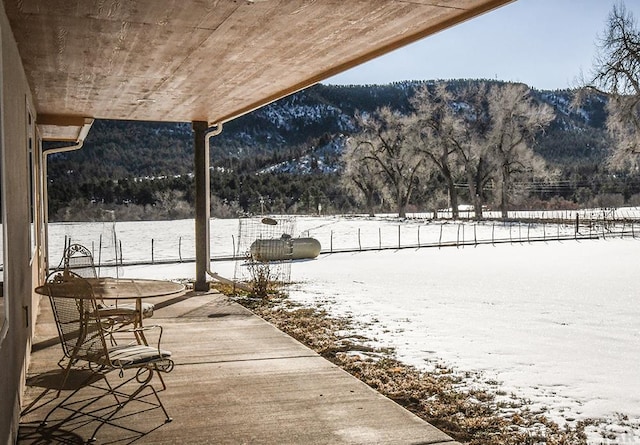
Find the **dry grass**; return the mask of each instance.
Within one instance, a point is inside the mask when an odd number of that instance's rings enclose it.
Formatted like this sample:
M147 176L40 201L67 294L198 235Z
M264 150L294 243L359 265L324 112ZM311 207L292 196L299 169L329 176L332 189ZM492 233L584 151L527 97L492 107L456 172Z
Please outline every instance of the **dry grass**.
M584 429L588 422L579 423L575 428L561 427L541 414L530 412L527 401L514 396L506 397L497 384L483 385L490 389L471 389L465 384L463 376L451 369L440 366L429 372L424 372L395 360L393 350L374 349L366 345L366 338L344 334L355 329L350 320L331 317L323 310L303 307L294 304L285 297L273 294L267 298L258 298L244 295L235 297L238 302L375 389L461 442L473 445L529 445L538 444L561 445L574 445L587 444ZM230 288L220 288L221 292L229 294Z

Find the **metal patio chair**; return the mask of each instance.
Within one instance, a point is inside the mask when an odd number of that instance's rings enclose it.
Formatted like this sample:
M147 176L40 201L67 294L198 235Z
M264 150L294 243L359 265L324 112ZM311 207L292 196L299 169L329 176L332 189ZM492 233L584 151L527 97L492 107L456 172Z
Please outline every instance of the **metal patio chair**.
M70 244L65 249L62 260L62 270L69 270L73 272L77 275L84 278L97 278L98 276L95 266L93 256L89 249L82 245L78 244Z
M97 278L98 276L95 266L93 256L90 250L81 244L74 243L68 245L65 249L63 257L62 266L62 271L71 271L77 275L84 278ZM121 303L109 304L103 301L99 301L99 310L102 318L106 321L110 321L112 325L112 330L115 331L125 328L134 324L137 314L137 309L135 303ZM152 303L142 302L141 306L142 314L142 318L152 318L155 307Z
M65 276L59 274L48 286L49 297L63 352L68 361L58 396L64 386L71 370L78 370L86 373L86 377L81 384L51 410L42 422L43 427L53 412L60 409L71 413L61 421L55 421L60 425L82 416L88 416L91 421L99 421L90 440L95 440L98 430L106 423L130 430L136 430L111 422L115 415L131 402L137 401L143 403L143 411L157 408L161 409L167 423L172 420L159 397L158 392L153 385L155 376L160 377L159 372L170 372L174 366L170 351L161 349L162 326L148 326L119 331L117 345L112 345L110 338L113 334L109 329L109 323L104 323L90 284L87 280L69 271ZM142 330L159 330L157 344L153 346L139 344L136 333ZM98 396L84 397L74 400L74 396L87 387L97 389ZM109 378L115 370L121 381L115 384ZM104 399L112 396L116 402L104 406ZM166 389L164 381L159 378L162 389ZM101 387L96 382L104 382ZM142 394L149 389L149 394Z

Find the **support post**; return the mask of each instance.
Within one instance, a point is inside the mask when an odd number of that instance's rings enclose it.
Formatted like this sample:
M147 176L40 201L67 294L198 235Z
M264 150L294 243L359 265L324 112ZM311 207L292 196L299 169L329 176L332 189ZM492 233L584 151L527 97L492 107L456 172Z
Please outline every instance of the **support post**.
M209 207L210 199L208 191L210 186L206 183L208 180L209 158L205 148L205 139L208 126L208 122L198 121L193 121L192 126L194 133L194 146L195 200L195 242L196 264L196 279L194 285L194 290L199 291L209 291L209 286L206 280L207 270L210 259L207 258L208 254L207 238L209 219Z

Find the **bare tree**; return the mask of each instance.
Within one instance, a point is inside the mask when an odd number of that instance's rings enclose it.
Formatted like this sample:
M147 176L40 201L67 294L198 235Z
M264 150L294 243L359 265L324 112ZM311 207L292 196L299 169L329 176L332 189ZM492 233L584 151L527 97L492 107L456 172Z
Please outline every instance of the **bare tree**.
M591 81L587 83L587 90L596 90L609 96L607 125L615 145L609 161L613 167L637 170L640 166L640 34L633 14L627 10L623 3L613 6L608 18L605 33L599 40L598 53L593 69Z
M377 163L368 156L369 141L361 134L348 139L342 158L344 166L344 171L340 179L343 188L359 202L365 205L369 216L374 216L377 199L381 197L383 188L382 174Z
M426 156L442 175L446 185L453 218L458 218L459 214L458 207L458 195L455 180L459 170L456 156L457 146L457 138L462 134L460 130L461 121L456 115L453 106L454 99L452 93L447 90L445 82L440 82L432 90L426 85L417 90L411 102L415 110L412 121L411 132L416 139L418 150Z
M408 135L409 119L387 107L379 108L376 113L371 115L359 114L356 117L357 122L362 131L357 137L355 150L363 150L362 154L354 158L373 166L374 171L380 171L384 180L382 192L390 198L396 205L399 217L406 217L406 209L414 189L419 180L421 168L426 160L416 149Z
M489 88L486 82L468 82L455 95L444 82L432 88L424 87L417 91L412 103L416 111L414 118L413 133L420 140L419 149L439 170L446 182L454 217L457 217L457 200L456 178L463 174L476 218L480 219L483 215L483 205L486 201L490 185L500 186L500 203L505 217L510 197L513 192L513 179L525 174L531 176L545 172L544 163L532 150L535 135L549 124L554 116L551 107L536 103L531 97L529 88L521 84L497 84Z
M546 104L538 103L531 97L530 90L526 85L520 84L494 85L490 90L488 96L489 115L491 122L491 127L487 136L487 141L493 153L496 166L497 183L500 188L500 206L503 218L507 217L514 178L525 175L543 175L546 169L544 160L534 153L532 146L538 133L542 132L552 121L555 114L552 108Z
M491 118L488 105L488 88L485 82L470 82L454 94L444 82L438 84L431 92L427 86L417 91L413 104L416 111L415 121L417 129L413 131L420 138L422 151L439 170L447 185L453 217L458 217L458 193L456 181L461 177L466 181L469 197L473 204L476 218L482 218L485 195L484 190L492 179L495 167L490 144L488 140L491 126Z
M496 167L492 146L488 140L492 123L488 103L488 87L485 82L468 84L460 93L458 101L455 105L456 112L461 122L456 137L453 141L456 148L456 154L463 167L469 195L474 207L475 218L480 220L483 216L483 205L486 200L485 189L492 180Z

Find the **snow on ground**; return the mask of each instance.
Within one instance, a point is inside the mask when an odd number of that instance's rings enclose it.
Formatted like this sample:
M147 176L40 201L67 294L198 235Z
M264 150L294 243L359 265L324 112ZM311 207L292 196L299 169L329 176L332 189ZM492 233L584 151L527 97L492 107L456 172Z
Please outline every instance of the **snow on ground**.
M292 263L290 298L308 305L320 305L334 315L349 315L360 324L363 333L381 346L393 346L401 360L425 369L441 363L474 376L468 384L478 384L477 372L485 382L500 381L503 390L531 400L534 409L547 411L560 425L591 417L604 418L604 423L590 429L590 443L640 443L640 276L637 272L637 257L640 241L632 239L608 239L596 241L573 241L412 249L367 252L323 254L315 260ZM132 266L117 271L122 276L177 278L194 278L194 263L172 265ZM299 220L298 229L309 231L310 237L322 226L331 227L334 244L343 238L354 241L353 230L343 230L345 226L355 224L351 219L317 219ZM398 221L373 220L366 223L358 222L358 228L371 223L374 242L380 236L381 226L391 225L396 238ZM233 277L233 262L214 262L212 268L223 276ZM167 223L159 226L145 225L143 230L159 235L173 231ZM237 233L237 223L224 223L231 233ZM600 434L614 432L617 442ZM117 223L116 232L124 225L134 223Z
M526 244L437 249L429 249L325 255L312 262L299 262L292 265L292 279L296 281L289 298L311 305L320 304L336 315L350 315L367 326L365 334L376 339L379 344L394 347L400 359L424 369L441 362L462 371L481 371L487 381L497 380L503 383L502 389L532 400L534 409L548 408L550 416L562 425L575 419L605 417L619 426L618 412L630 417L628 423L634 426L626 438L640 440L640 276L637 272L638 241L627 240Z

